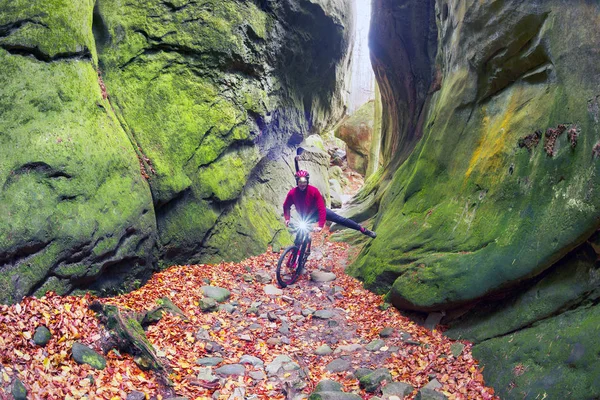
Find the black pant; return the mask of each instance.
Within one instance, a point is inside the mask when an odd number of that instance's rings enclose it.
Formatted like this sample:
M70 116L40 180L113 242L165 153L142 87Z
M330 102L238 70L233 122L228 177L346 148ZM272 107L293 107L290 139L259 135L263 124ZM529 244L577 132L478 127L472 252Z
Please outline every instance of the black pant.
M326 220L346 227L352 229L359 231L361 230L361 226L353 220L349 219L337 214L330 209L326 208ZM318 213L314 213L310 216L309 220L317 222L318 220Z

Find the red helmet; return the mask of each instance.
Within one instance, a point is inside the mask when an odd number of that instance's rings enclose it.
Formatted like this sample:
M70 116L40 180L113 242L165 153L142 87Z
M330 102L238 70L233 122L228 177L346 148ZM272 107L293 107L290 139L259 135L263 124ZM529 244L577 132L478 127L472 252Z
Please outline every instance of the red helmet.
M297 170L295 177L297 181L301 178L306 178L307 182L309 178L309 174L307 171L303 170L299 170L298 172Z

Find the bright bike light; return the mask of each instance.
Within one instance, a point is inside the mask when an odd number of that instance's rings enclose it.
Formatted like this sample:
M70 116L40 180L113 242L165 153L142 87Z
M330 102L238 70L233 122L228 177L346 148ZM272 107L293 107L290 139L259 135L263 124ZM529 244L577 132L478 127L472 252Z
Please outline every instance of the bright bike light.
M305 232L310 230L309 222L304 220L302 220L298 222L298 230L302 231L306 231Z

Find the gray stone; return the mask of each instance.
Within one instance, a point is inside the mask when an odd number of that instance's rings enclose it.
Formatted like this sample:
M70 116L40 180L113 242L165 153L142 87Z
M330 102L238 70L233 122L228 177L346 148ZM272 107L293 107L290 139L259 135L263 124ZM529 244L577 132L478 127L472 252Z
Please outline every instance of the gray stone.
M15 400L27 400L27 390L24 385L19 379L15 379L14 384L13 382L11 393Z
M418 391L416 397L415 395L415 400L447 400L448 398L443 394L432 389L424 388L422 388L422 389Z
M377 339L372 341L365 346L366 350L371 351L376 351L380 350L384 345L385 347L385 341L384 341L380 339Z
M433 330L438 325L445 314L440 312L435 312L428 314L428 315L424 324L424 327L428 329Z
M358 368L353 374L356 379L359 380L373 372L373 370L366 368Z
M310 395L309 400L359 400L363 399L358 395L353 393L348 393L340 391L324 391L320 392L316 392Z
M331 310L317 310L313 315L314 318L323 319L329 319L333 317L335 315L333 311Z
M360 384L368 393L372 393L376 392L383 381L392 382L392 377L388 369L382 368L374 371L364 376L359 379Z
M329 179L330 194L331 206L333 208L341 208L343 204L342 197L343 193L340 182L335 179Z
M219 378L212 373L212 369L209 367L205 368L201 368L197 376L197 379L209 382L213 382L219 379Z
M218 306L218 310L221 311L223 310L224 311L230 314L234 312L236 309L236 307L231 304L222 304Z
M394 332L394 328L392 327L386 327L380 331L380 337L386 338L392 336Z
M260 271L255 274L255 278L258 282L263 284L270 283L272 280L272 276L268 272L262 271Z
M300 367L297 363L293 362L289 362L291 363L287 363L283 364L283 370L287 372L291 371L295 371L300 369Z
M230 291L226 289L220 287L212 286L202 286L202 290L204 295L215 300L220 303L228 300L231 295Z
M282 323L278 331L282 334L285 335L289 334L289 324L284 322L285 323Z
M74 342L72 348L72 357L77 363L82 364L87 364L98 370L103 370L106 366L106 361L104 357L96 352L90 348L78 342Z
M274 346L281 344L282 342L281 338L277 337L271 337L265 342L269 345Z
M242 376L244 375L246 370L244 366L240 364L228 364L215 369L215 373L222 376Z
M442 387L441 383L436 379L433 379L424 386L425 389L438 389Z
M262 330L263 329L262 325L256 323L252 323L248 328L249 330L254 331Z
M132 392L131 392L127 395L126 400L144 400L146 399L146 395L142 392L138 391L134 391Z
M334 351L326 344L320 346L315 350L315 354L318 355L322 356L331 354Z
M252 275L248 274L244 274L243 273L242 278L245 282L249 283L254 281L254 277Z
M336 348L334 353L339 354L337 353L346 352L354 352L363 348L364 347L360 344L351 344L347 345L341 345Z
M289 363L293 363L293 361L289 356L285 355L279 355L270 363L266 366L266 371L269 376L272 376L277 374L279 370L283 368L284 365Z
M51 338L51 334L48 328L44 326L38 326L35 331L33 338L34 343L40 346L44 346L49 342Z
M344 292L344 288L340 286L334 286L329 290L329 294L334 295L338 295Z
M311 273L311 280L315 282L323 283L326 282L330 282L336 279L336 275L330 272L320 271L314 271L312 272Z
M223 358L219 357L203 357L205 358L200 358L196 360L196 363L203 366L216 366L223 362Z
M332 372L341 372L348 371L351 367L352 366L350 361L342 358L332 360L328 365L327 363L326 367L325 367L327 371Z
M249 355L243 355L240 359L240 364L249 364L255 366L262 366L264 365L264 361L257 357Z
M205 329L201 328L196 331L195 338L198 340L210 340L210 333Z
M241 387L236 387L231 395L228 399L229 400L245 400L245 392L246 392L245 388Z
M401 399L410 394L414 389L414 387L408 384L401 382L390 382L383 387L382 391L384 398L392 396L397 396Z
M216 310L218 304L216 300L212 298L202 298L199 303L199 305L200 309L204 312L208 312Z
M222 346L216 342L212 341L209 341L205 343L205 350L209 353L213 353L220 352L223 350L223 346Z
M462 353L465 347L465 345L459 342L455 342L457 343L453 343L450 348L451 350L452 355L455 357L459 357Z
M269 284L265 286L264 289L265 294L269 295L280 296L283 294L283 290L282 290L271 284Z
M301 314L305 317L307 317L311 315L316 311L310 308L305 308L307 309L302 309Z
M266 375L264 371L251 371L247 374L254 380L262 380L266 379Z
M339 383L335 381L326 379L319 382L316 387L314 391L316 392L331 391L342 391L343 386Z

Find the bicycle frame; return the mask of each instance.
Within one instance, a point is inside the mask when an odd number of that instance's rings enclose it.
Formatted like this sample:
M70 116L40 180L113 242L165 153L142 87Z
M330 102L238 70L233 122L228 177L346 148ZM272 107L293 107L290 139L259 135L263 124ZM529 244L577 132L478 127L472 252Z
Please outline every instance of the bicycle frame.
M281 256L278 262L276 270L276 276L280 287L284 288L288 285L295 283L299 277L303 270L311 248L311 232L310 223L305 221L300 221L297 226L296 234L293 246L288 247Z

